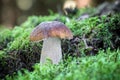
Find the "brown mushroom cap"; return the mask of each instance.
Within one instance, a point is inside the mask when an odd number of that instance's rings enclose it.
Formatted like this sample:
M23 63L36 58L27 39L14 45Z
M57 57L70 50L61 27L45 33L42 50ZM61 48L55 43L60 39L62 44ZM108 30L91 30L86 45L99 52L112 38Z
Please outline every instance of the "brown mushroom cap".
M62 22L54 21L46 21L48 22L43 22L38 25L32 32L30 36L30 40L33 41L39 41L46 38L53 37L57 37L63 39L72 39L73 37L72 33Z

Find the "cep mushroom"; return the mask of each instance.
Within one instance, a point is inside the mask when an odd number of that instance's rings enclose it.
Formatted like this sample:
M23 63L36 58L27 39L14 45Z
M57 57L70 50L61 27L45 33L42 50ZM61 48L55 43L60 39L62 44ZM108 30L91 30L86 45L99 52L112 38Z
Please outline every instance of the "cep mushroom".
M30 40L33 41L38 41L43 40L43 45L41 53L40 63L43 64L46 62L46 59L50 59L51 60L53 64L58 64L62 59L62 55L61 44L61 40L59 39L72 39L73 37L72 33L62 22L56 21L45 21L47 22L43 22L38 25L32 32L30 36Z

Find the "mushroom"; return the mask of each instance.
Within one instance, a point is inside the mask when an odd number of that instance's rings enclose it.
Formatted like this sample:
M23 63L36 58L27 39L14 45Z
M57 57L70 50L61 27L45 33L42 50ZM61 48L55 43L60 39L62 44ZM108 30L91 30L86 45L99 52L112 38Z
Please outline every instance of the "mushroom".
M43 40L43 45L41 53L40 63L43 64L46 62L46 59L50 59L51 60L53 64L58 64L62 59L62 55L61 44L61 40L59 39L72 39L73 37L72 33L62 22L56 21L47 21L45 22L40 23L37 27L36 25L36 27L32 32L30 35L30 40L33 41L38 41Z

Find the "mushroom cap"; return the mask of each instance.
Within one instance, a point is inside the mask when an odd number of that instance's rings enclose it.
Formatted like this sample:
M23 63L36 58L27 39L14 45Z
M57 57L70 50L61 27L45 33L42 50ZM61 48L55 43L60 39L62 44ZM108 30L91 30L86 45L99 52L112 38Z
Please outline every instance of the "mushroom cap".
M30 37L30 41L39 41L43 39L45 39L51 37L55 37L63 39L72 39L73 38L72 31L71 33L70 29L67 28L62 22L56 21L48 21L40 23L37 27L36 25L35 29L31 32Z

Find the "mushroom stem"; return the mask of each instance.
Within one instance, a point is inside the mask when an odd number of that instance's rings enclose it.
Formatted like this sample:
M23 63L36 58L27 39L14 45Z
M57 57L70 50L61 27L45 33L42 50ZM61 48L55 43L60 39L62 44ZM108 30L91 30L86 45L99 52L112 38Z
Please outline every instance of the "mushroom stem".
M51 60L53 64L58 64L62 58L62 54L61 45L61 40L58 38L48 38L43 41L43 45L41 55L40 63L43 64L46 62L46 59L50 59Z

